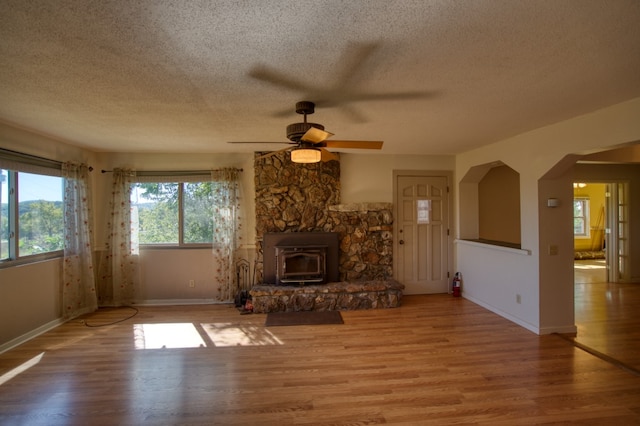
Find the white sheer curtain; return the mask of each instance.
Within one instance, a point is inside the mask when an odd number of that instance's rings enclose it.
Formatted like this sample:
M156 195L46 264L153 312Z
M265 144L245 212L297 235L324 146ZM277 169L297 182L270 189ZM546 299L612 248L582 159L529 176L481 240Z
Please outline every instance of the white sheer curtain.
M134 300L135 290L139 283L139 266L138 247L132 239L132 226L130 193L135 171L122 169L113 169L113 175L112 196L107 227L108 231L106 243L106 249L101 257L98 279L98 301L101 306L121 306L130 305Z
M214 297L220 301L232 301L238 290L238 285L235 270L238 257L238 250L241 244L240 189L239 177L240 171L236 169L225 168L220 170L212 171L212 185L214 205L213 210L213 258L215 274L214 278L217 291Z
M62 175L64 179L64 250L62 299L65 318L72 318L84 313L95 311L97 307L97 300L94 271L92 257L92 220L91 201L89 187L89 169L85 164L66 163L62 164Z

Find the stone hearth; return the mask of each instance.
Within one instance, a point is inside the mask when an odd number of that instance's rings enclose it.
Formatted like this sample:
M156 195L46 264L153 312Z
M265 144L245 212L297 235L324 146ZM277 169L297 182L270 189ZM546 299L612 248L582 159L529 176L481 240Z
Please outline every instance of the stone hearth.
M288 311L310 311L347 310L391 308L400 306L404 285L394 280L378 280L376 281L348 282L339 282L317 285L293 286L271 285L255 285L250 292L255 313L281 312Z

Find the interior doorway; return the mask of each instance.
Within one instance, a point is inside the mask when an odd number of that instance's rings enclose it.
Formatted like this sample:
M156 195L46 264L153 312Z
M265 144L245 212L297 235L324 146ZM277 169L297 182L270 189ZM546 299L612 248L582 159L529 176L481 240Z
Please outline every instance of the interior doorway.
M600 281L606 281L607 277L605 228L607 228L607 198L608 184L600 182L573 182L573 224L575 269L576 276L582 280L591 281L599 272L603 276L596 278Z
M629 199L628 182L573 182L573 215L575 272L576 276L581 276L584 271L590 269L592 274L598 275L597 270L606 275L597 279L601 281L616 283L630 281L629 254Z

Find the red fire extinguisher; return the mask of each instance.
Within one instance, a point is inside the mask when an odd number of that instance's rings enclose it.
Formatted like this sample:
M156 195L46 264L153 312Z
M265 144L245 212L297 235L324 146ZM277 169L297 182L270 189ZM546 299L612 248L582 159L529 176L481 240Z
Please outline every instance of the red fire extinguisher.
M452 291L453 297L460 297L461 295L461 276L459 272L456 272L453 279L452 284Z

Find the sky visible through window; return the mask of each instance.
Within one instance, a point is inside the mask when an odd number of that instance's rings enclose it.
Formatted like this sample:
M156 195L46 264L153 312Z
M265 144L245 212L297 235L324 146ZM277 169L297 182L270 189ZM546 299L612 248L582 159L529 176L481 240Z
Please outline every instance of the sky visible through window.
M36 200L57 201L62 201L63 190L62 185L62 178L26 173L20 173L19 176L20 181L19 202ZM1 203L8 203L8 188L7 171L2 169L2 176L0 179L2 187L1 192Z

